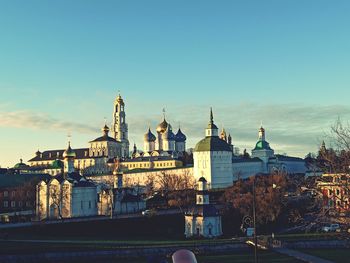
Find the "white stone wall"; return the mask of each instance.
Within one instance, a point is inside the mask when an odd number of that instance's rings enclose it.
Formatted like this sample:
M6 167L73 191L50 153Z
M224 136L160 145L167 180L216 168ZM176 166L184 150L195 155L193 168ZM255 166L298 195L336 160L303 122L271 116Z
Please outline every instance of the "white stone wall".
M93 216L98 215L97 206L97 191L96 187L73 187L72 198L72 217L76 217Z
M234 162L232 166L233 170L233 180L236 181L239 179L245 179L249 177L254 176L257 174L262 172L264 163L262 162L256 161L258 162Z
M137 213L146 209L146 203L145 201L142 201L138 202L117 202L115 208L115 213L118 214L124 214Z
M306 173L307 169L308 170L305 164L305 162L297 161L283 161L283 165L288 173L290 174L295 173Z
M194 152L194 177L196 181L203 176L207 180L209 188L224 188L233 185L232 168L232 152L222 151L204 151L202 152Z
M189 178L193 178L193 167L188 167L184 168L167 169L163 171L162 170L152 171L139 172L131 173L127 173L123 174L123 186L127 187L128 186L132 187L133 186L145 186L150 178L156 178L156 177L161 175L162 172L164 172L171 175L183 176L185 175L191 177ZM116 181L116 177L112 175L108 174L107 175L95 176L87 176L87 178L92 180L96 183L105 183L109 185L113 185ZM157 189L157 184L155 181L155 186Z

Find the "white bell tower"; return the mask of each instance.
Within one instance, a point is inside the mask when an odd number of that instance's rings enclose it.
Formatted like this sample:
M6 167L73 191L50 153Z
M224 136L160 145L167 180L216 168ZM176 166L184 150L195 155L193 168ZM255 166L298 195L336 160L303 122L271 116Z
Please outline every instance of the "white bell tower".
M121 154L123 158L129 157L129 151L128 130L128 126L126 122L125 105L123 100L120 94L119 94L115 100L114 107L113 121L112 130L113 137L119 142L121 143Z

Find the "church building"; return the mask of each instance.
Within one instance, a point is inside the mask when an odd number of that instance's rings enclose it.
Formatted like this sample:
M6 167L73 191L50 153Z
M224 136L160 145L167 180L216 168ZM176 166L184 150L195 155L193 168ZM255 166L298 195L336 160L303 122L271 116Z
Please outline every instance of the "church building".
M201 177L198 181L198 188L196 196L196 205L188 211L185 215L185 235L188 239L188 237L209 237L207 238L217 237L222 235L222 228L221 217L218 211L214 205L210 204L209 197L209 193L207 187L207 182L205 178Z
M150 127L144 136L144 152L143 156L157 156L161 155L165 156L168 155L181 156L186 149L186 135L182 132L180 128L178 130L175 135L173 131L171 124L167 122L164 115L162 122L157 126L156 131L156 135L153 134Z
M63 173L57 175L39 182L36 187L36 213L38 220L49 219L59 219L75 217L94 216L98 215L97 206L97 188L95 184L74 171L74 159L76 158L76 154L69 144L67 149L63 152L64 164L64 168Z
M110 168L108 165L108 160L118 158L127 158L129 154L128 127L125 118L125 105L124 101L120 95L118 95L114 104L114 108L112 132L112 136L109 136L110 128L105 124L102 130L102 136L99 137L89 142L89 147L76 149L74 151L76 155L74 162L74 168L85 174L98 174L110 172ZM64 157L63 154L65 150L59 149L61 150L50 150L42 152L38 150L33 158L28 161L32 169L44 170L52 175L57 175L60 171L57 167L57 161L63 161Z

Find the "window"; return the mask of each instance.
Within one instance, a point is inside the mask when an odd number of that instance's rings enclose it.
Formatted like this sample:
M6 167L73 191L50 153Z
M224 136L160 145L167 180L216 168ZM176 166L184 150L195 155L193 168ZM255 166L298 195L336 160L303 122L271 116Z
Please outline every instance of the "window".
M83 209L83 201L81 201L81 209Z
M19 201L18 204L19 207L22 207L23 205L22 201Z
M8 206L8 201L4 201L3 205L6 209Z
M91 209L91 201L89 201L89 209Z
M27 191L26 196L29 197L30 197L30 193L31 192Z
M15 197L16 194L15 191L12 191L11 196L14 197Z
M16 202L15 201L11 201L11 206L13 209L16 205Z
M341 194L340 193L339 189L336 190L337 195Z
M30 207L31 206L30 201L26 201L26 207Z
M8 191L4 191L4 197L8 197Z

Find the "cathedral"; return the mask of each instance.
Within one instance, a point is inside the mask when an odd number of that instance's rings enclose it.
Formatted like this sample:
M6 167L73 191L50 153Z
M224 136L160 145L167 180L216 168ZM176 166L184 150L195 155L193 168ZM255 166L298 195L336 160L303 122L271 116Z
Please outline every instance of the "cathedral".
M157 126L156 131L156 136L152 133L150 127L144 136L144 156L159 155L177 155L175 156L181 155L186 149L186 137L181 130L180 126L176 134L173 132L171 124L167 122L164 115L162 122Z
M123 160L129 157L128 126L126 122L125 104L120 94L116 98L114 104L112 129L110 137L110 128L105 124L101 131L103 135L89 142L89 148L84 148L74 149L75 156L74 163L74 168L84 174L94 174L109 173L111 168L108 165L108 160L118 158ZM51 175L55 175L61 172L61 168L57 165L59 162L64 160L64 150L61 149L57 150L49 150L41 152L38 150L33 158L28 161L32 170L43 170Z

